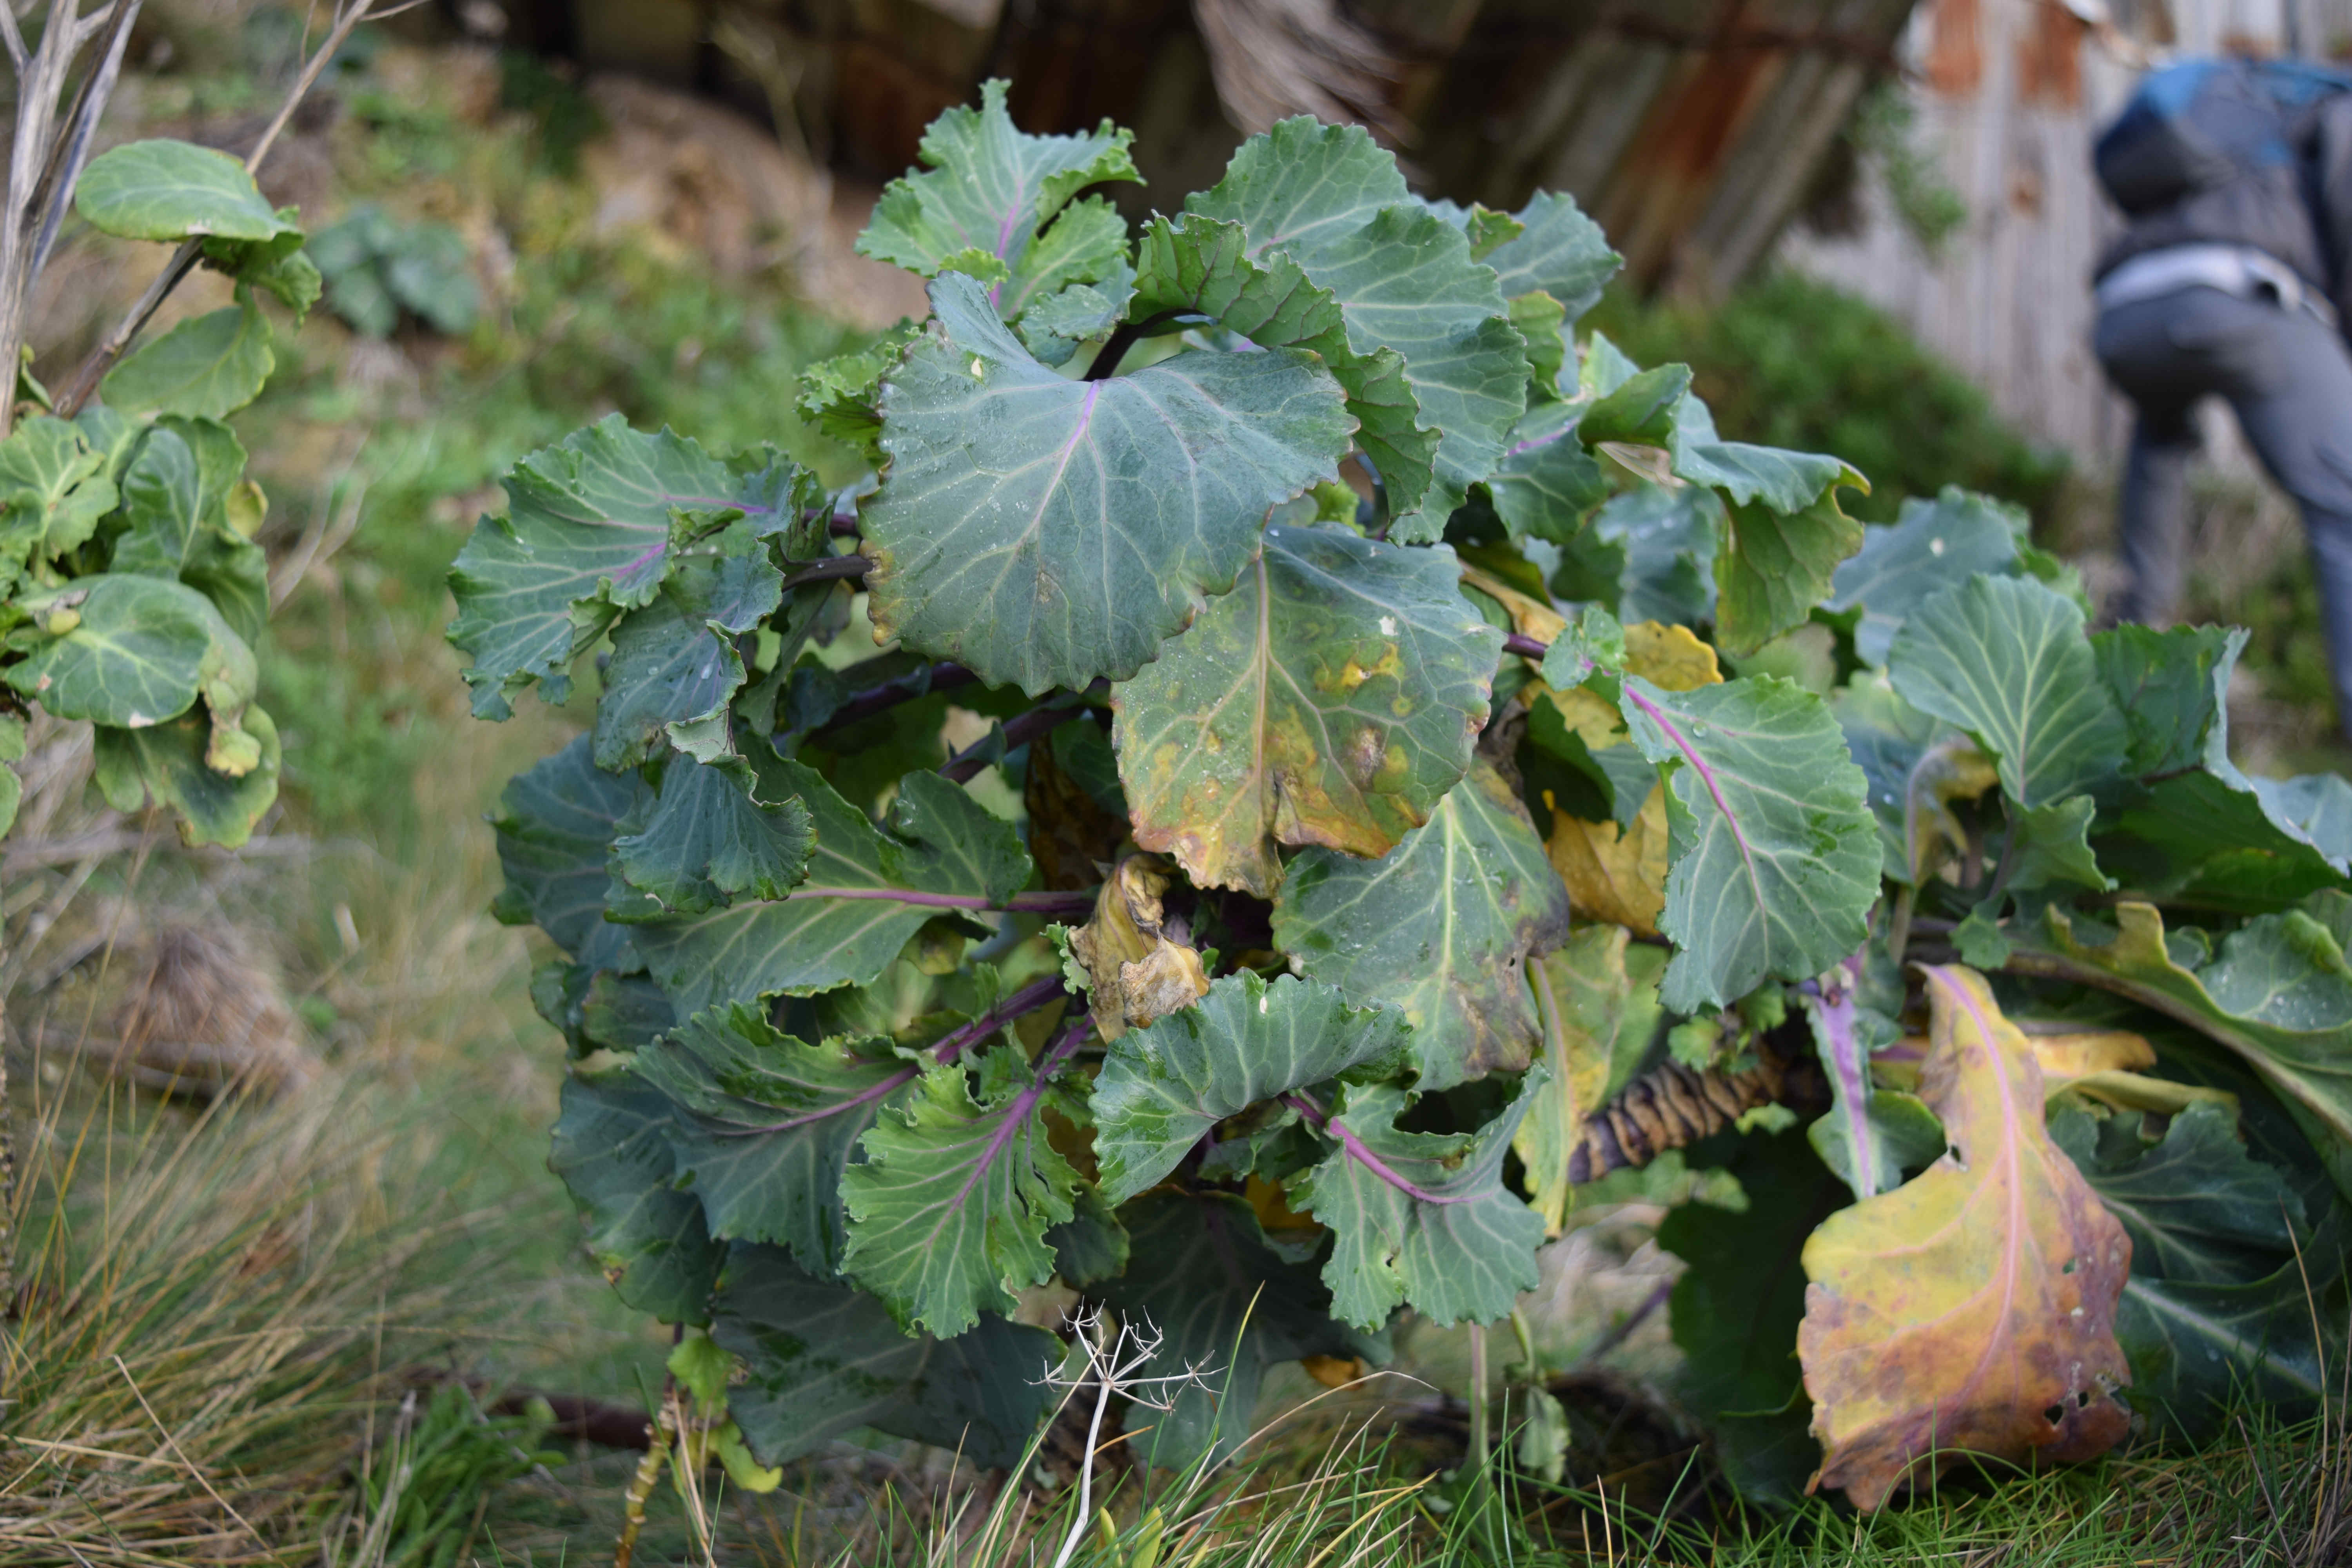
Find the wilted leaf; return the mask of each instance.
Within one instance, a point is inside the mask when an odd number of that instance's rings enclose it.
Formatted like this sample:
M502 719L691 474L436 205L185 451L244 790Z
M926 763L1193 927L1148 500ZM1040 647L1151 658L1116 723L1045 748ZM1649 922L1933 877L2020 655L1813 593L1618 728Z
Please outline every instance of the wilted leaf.
M179 813L179 833L184 844L242 846L277 799L281 761L279 736L270 718L259 706L247 706L242 714L242 731L254 743L250 765L238 775L226 774L206 763L217 734L202 715L191 713L165 723L131 731L99 726L93 731L94 778L109 805L120 812L138 811L151 799Z
M1002 1046L978 1060L982 1096L974 1100L965 1067L956 1063L927 1068L907 1102L886 1110L862 1139L866 1160L846 1169L841 1183L850 1218L843 1270L879 1298L902 1327L954 1336L974 1326L982 1311L1010 1312L1018 1305L1016 1291L1048 1279L1055 1267L1045 1232L1071 1219L1078 1175L1048 1141L1041 1111L1060 1061L1050 1056L1033 1069L1014 1046Z
M1110 1202L1123 1203L1162 1179L1214 1124L1259 1102L1360 1069L1390 1072L1406 1061L1407 1026L1394 1010L1351 1007L1330 987L1285 975L1268 983L1247 970L1216 980L1200 1003L1119 1037L1111 1045L1091 1098L1102 1186Z
M1211 987L1196 948L1169 937L1161 899L1171 880L1167 863L1155 856L1136 854L1119 860L1099 892L1094 916L1070 936L1070 953L1088 973L1090 1010L1102 1040L1116 1041L1130 1027L1142 1027L1200 999Z
M1129 677L1244 567L1269 509L1336 473L1350 426L1337 383L1313 358L1283 349L1252 354L1188 352L1133 374L1085 383L1067 381L1038 363L997 318L974 279L950 273L930 285L936 318L884 389L882 447L891 462L881 491L864 510L860 522L877 566L866 578L877 629L925 654L958 659L992 685L1016 684L1029 693Z
M2124 1436L2130 1416L2111 1392L2130 1376L2114 1333L2116 1304L2130 1268L2132 1243L2043 1130L2042 1083L2027 1041L2000 1013L1980 976L1953 966L1927 970L1933 1044L1923 1073L1922 1100L1941 1121L1954 1150L1901 1188L1832 1215L1807 1243L1802 1262L1811 1283L1798 1344L1824 1459L1813 1485L1842 1488L1858 1507L1875 1510L1898 1487L1972 1452L2011 1461L2089 1459Z
M1175 1391L1173 1408L1164 1413L1135 1408L1129 1415L1130 1440L1139 1456L1154 1466L1182 1468L1207 1449L1227 1457L1251 1435L1264 1373L1276 1364L1314 1355L1386 1360L1384 1341L1332 1321L1328 1291L1311 1266L1286 1259L1268 1246L1256 1216L1244 1200L1222 1194L1148 1193L1128 1207L1133 1257L1124 1275L1105 1283L1101 1293L1127 1322L1159 1332L1161 1339L1142 1376L1176 1376L1192 1368L1201 1373L1200 1384Z
M1307 977L1336 985L1351 1003L1396 1006L1412 1026L1412 1048L1422 1090L1445 1087L1496 1070L1514 1070L1528 1063L1539 1037L1523 970L1524 960L1565 940L1570 915L1568 893L1549 864L1524 805L1493 768L1481 763L1439 803L1430 820L1380 860L1365 860L1318 847L1303 851L1292 863L1278 896L1273 921L1275 942Z
M1512 1100L1475 1133L1436 1134L1400 1131L1393 1123L1405 1108L1405 1094L1392 1085L1343 1086L1326 1129L1340 1146L1290 1185L1290 1199L1332 1229L1336 1239L1323 1275L1333 1293L1332 1315L1360 1329L1378 1329L1398 1305L1408 1305L1437 1324L1493 1322L1512 1311L1517 1295L1538 1282L1534 1253L1546 1233L1542 1217L1502 1185L1502 1163L1533 1096L1541 1093L1548 1072L1539 1065L1527 1072Z
M2003 789L2019 806L2046 806L2108 780L2120 771L2128 737L2124 721L2100 679L2078 608L2060 594L2030 580L1979 576L1956 584L1917 605L1894 640L1887 663L1894 688L1915 708L1948 721L1969 732L1997 764Z
M1913 1094L1873 1087L1870 1061L1876 1051L1897 1038L1896 1026L1884 1016L1857 1004L1852 982L1859 962L1851 959L1835 973L1847 979L1804 999L1819 1057L1831 1083L1832 1110L1808 1128L1809 1142L1822 1160L1859 1198L1869 1198L1902 1185L1904 1169L1923 1167L1945 1150L1945 1136L1936 1118Z
M1397 548L1329 528L1270 527L1259 557L1184 635L1114 692L1116 743L1139 845L1173 855L1196 883L1270 895L1283 875L1276 846L1318 844L1365 858L1383 855L1422 822L1468 768L1504 640L1459 594L1452 550Z
M2176 954L2158 910L2144 902L2116 905L2112 933L2054 907L2046 913L2043 937L2021 945L2017 967L2081 980L2113 990L2191 1026L2240 1055L2298 1115L2324 1150L2352 1144L2352 965L2347 965L2343 943L2352 932L2352 897L2325 891L2300 909L2258 917L2223 938L2218 956L2208 959L2201 942L2183 941ZM2340 1185L2347 1181L2342 1157L2329 1162Z
M728 1388L728 1405L752 1450L768 1464L782 1462L866 1428L959 1452L977 1466L1017 1465L1030 1437L1061 1397L1044 1374L1062 1358L1063 1346L1053 1334L990 1315L970 1332L950 1340L906 1335L873 1307L872 1298L845 1282L811 1277L777 1248L740 1244L730 1250L713 1304L711 1335L743 1362L745 1376Z
M1533 1098L1514 1141L1532 1207L1544 1218L1549 1235L1559 1235L1571 1203L1569 1159L1581 1138L1584 1120L1632 1075L1664 1018L1656 991L1667 955L1655 946L1632 943L1630 931L1620 923L1584 926L1559 949L1530 963L1528 973L1537 1000L1549 1081Z
M1623 711L1634 745L1666 770L1672 865L1659 928L1677 944L1661 993L1666 1007L1687 1014L1705 1002L1726 1006L1768 978L1799 979L1817 973L1863 945L1868 912L1878 898L1880 852L1863 773L1849 760L1842 733L1825 704L1812 693L1774 677L1754 677L1675 694L1630 674L1623 683Z

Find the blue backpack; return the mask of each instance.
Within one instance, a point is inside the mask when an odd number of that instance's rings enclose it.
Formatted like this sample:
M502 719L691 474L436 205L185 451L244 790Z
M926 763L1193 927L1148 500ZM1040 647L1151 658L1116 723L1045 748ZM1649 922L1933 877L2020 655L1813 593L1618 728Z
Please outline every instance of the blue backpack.
M2305 62L2200 59L2160 68L2144 79L2125 108L2095 143L2094 163L2099 181L2124 213L2136 218L2256 172L2294 171L2298 160L2293 139L2294 121L2308 106L2333 93L2352 89L2352 77Z

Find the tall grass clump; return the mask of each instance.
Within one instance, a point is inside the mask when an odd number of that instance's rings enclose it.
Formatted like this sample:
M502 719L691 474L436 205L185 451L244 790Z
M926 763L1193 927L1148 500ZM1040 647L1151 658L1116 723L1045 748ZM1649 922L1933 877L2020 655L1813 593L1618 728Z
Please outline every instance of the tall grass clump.
M362 1089L324 1085L276 1103L232 1095L194 1117L112 1090L94 1097L50 1094L18 1142L15 1310L0 1331L0 1561L102 1564L278 1562L307 1549L346 1489L360 1423L417 1327L449 1323L455 1304L443 1285L415 1282L404 1267L430 1234L410 1216L411 1160ZM32 1079L73 1085L76 1065L52 1062Z

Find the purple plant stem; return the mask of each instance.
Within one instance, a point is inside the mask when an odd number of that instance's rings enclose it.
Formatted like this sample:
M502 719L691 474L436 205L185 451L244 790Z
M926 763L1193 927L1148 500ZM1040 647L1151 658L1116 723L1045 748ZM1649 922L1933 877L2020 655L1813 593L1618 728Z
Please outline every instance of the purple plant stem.
M802 887L791 889L786 899L825 898L851 900L895 901L922 907L964 910L1041 913L1082 912L1093 909L1097 895L1092 891L1050 891L1016 893L1001 905L981 895L940 894L889 888Z
M1299 1111L1321 1131L1338 1140L1346 1152L1377 1177L1418 1202L1439 1205L1459 1205L1473 1201L1472 1195L1443 1195L1424 1190L1394 1171L1367 1147L1342 1121L1329 1116L1304 1094L1293 1093L1283 1096L1283 1102Z
M969 1195L1034 1108L1055 1073L1074 1056L1093 1026L1091 1016L1082 1012L1077 1021L1072 1024L1054 1047L1039 1059L1031 1083L999 1112L1000 1121L957 1194L940 1210L943 1215L954 1212Z
M1003 726L1002 745L1005 752L1034 741L1083 712L1083 699L1076 694L1065 693L1015 716ZM986 739L948 761L939 771L943 777L959 784L966 783L994 760L985 753L990 742Z
M1523 634L1513 632L1506 634L1504 647L1507 653L1515 654L1539 662L1545 658L1550 646Z
M1860 954L1843 962L1848 976L1844 983L1822 989L1811 1001L1819 1025L1823 1054L1838 1083L1838 1110L1845 1123L1862 1185L1871 1193L1878 1192L1878 1172L1871 1166L1872 1148L1867 1107L1871 1089L1856 1029L1856 1006L1853 986L1860 970Z
M788 591L812 582L849 577L863 577L875 564L869 557L855 553L829 557L811 563L786 563L797 567L784 577L781 585L782 591Z
M1704 784L1737 843L1751 880L1761 899L1760 877L1756 867L1753 850L1728 805L1715 772L1663 710L1646 699L1629 682L1622 689L1625 699L1633 703L1672 741Z
M1059 975L1050 975L1030 984L1003 1000L988 1013L943 1037L930 1047L935 1062L943 1065L955 1060L961 1052L1018 1017L1040 1009L1066 994L1066 986ZM773 1123L731 1129L716 1135L723 1137L747 1137L783 1132L835 1116L890 1093L914 1079L919 1069L911 1065L857 1095L836 1104Z
M899 703L936 692L951 690L978 681L976 674L960 664L943 660L856 693L813 732L812 738L868 719Z

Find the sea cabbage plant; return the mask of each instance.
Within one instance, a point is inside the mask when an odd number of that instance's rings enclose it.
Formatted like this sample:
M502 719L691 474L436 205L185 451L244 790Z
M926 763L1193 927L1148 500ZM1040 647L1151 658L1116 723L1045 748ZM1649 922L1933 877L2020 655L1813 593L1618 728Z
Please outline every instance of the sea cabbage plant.
M1097 188L1136 182L1127 133L1023 134L995 82L930 126L920 167L887 189L859 247L928 280L930 314L804 376L801 416L864 460L821 478L772 448L725 456L610 418L519 463L452 572L476 713L501 720L526 689L560 703L593 655L593 722L508 787L495 818L506 918L548 938L534 995L570 1047L552 1158L623 1300L686 1331L677 1364L743 1472L869 1430L1010 1463L1049 1410L1067 1305L1155 1326L1159 1373L1202 1373L1136 1442L1159 1464L1234 1452L1271 1366L1299 1359L1328 1377L1383 1362L1400 1316L1481 1326L1507 1318L1578 1207L1671 1168L1723 1170L1666 1219L1683 1401L1711 1421L1733 1479L1762 1496L1814 1484L1872 1508L1953 1457L2083 1458L2139 1431L2203 1432L2233 1386L2289 1404L2318 1395L2352 1178L2352 790L2337 778L2257 779L2231 763L2225 702L2242 633L2089 626L2081 584L2003 505L1953 490L1867 527L1843 509L1865 479L1841 459L1726 439L1679 364L1643 369L1578 322L1619 264L1593 222L1552 193L1511 214L1423 199L1363 130L1292 119L1244 142L1218 183L1135 225Z

